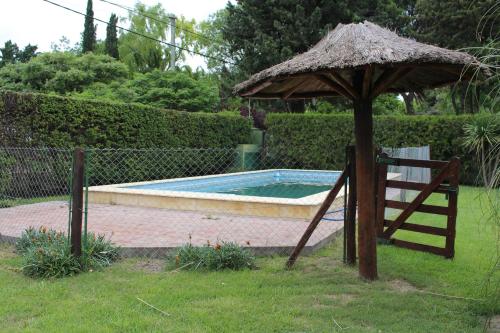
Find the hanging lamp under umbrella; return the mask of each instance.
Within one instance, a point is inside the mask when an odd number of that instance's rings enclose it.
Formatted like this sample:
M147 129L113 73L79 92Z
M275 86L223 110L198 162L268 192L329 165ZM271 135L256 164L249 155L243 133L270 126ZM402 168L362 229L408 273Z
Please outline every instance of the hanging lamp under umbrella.
M427 89L453 84L462 80L472 80L480 71L481 65L476 58L468 54L421 43L398 35L373 23L367 21L357 24L339 24L311 49L288 60L255 74L245 81L235 86L234 92L243 97L262 99L305 99L319 97L343 96L353 101L355 125L356 167L358 202L358 242L359 272L362 277L372 280L377 278L375 209L375 197L372 104L374 98L383 93L419 92Z

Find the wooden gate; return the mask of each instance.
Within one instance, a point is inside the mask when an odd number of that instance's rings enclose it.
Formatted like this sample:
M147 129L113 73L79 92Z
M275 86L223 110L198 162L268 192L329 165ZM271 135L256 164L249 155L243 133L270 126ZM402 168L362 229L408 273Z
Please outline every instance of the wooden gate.
M377 157L377 212L376 223L379 242L392 244L401 247L441 255L447 258L453 258L454 254L455 228L457 211L458 181L460 162L458 158L453 158L449 161L421 160L394 158L390 158L384 153ZM439 169L429 184L395 180L387 180L387 173L388 165ZM446 237L444 248L396 239L392 236L398 229ZM446 228L410 223L405 221L415 212L420 212L447 216ZM421 192L410 202L404 202L386 199L386 188L393 188L405 190L416 190ZM447 195L448 201L448 206L424 205L424 201L433 193L441 193ZM402 210L399 216L392 220L385 219L385 207Z

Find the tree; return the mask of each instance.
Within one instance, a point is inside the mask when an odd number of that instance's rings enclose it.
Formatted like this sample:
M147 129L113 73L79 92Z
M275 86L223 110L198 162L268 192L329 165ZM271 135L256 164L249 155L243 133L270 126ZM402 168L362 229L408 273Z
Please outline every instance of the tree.
M169 30L171 13L169 15L160 3L149 7L139 2L135 5L135 9L129 13L129 18L130 24L129 29L142 35L126 32L121 35L119 41L119 49L120 59L127 64L132 71L149 72L155 69L165 70L168 69L170 60L170 46L166 43L161 43L157 41L170 41L170 37L166 37ZM186 20L183 16L176 19L176 36L178 40L177 45L181 47L176 49L176 61L185 59L185 50L194 46L194 42L197 37L188 31L194 30L195 20Z
M28 62L32 58L36 56L37 46L29 44L24 47L24 49L20 50L17 44L12 42L13 41L9 40L4 43L4 47L0 49L0 68L8 64L13 63L21 62L22 63Z
M278 2L273 0L240 0L236 4L228 3L224 12L219 13L200 26L204 32L211 33L215 28L221 31L220 37L216 34L211 34L216 42L223 41L217 46L210 45L208 41L204 49L209 54L218 58L228 59L237 64L229 70L237 74L240 79L288 59L295 55L306 51L320 40L325 34L339 23L359 22L367 19L393 29L397 26L400 31L408 31L401 26L408 23L412 20L406 19L413 0L362 0L358 1L342 0L337 1L325 0L313 0L307 1L283 0ZM293 112L305 110L303 102L295 103L289 102L284 106ZM212 66L223 69L224 65L212 62Z
M0 69L0 89L23 91L52 92L64 95L75 91L79 92L84 90L88 86L97 82L106 84L116 81L125 81L128 77L128 71L126 65L106 55L97 55L92 53L88 53L80 56L67 52L54 52L41 54L26 63L16 63L10 64Z
M12 43L12 40L7 40L9 41L5 42L4 47L0 49L1 56L2 58L0 63L0 67L10 63L14 63L16 59L16 57L19 51L19 49L16 43Z
M84 25L84 30L82 36L82 53L90 52L94 51L96 43L96 27L94 24L94 16L92 0L88 0L87 4L86 15Z
M218 89L217 82L208 75L201 73L192 73L186 70L166 71L155 70L138 77L130 83L135 89L137 96L136 102L142 103L168 109L173 109L191 111L198 111L202 110L209 111L215 111L218 107Z
M109 23L106 30L105 49L106 53L110 56L116 59L119 59L118 43L116 23L118 22L118 18L114 13L110 15Z
M467 47L478 46L484 41L484 33L490 31L499 31L498 23L494 16L497 15L494 11L489 10L498 0L483 0L467 1L445 0L418 0L415 9L416 13L415 20L415 37L422 41L444 47L454 49L459 49ZM487 28L482 32L477 30L481 20L487 23Z
M496 0L476 0L472 2L468 1L444 0L439 1L433 0L417 0L415 8L415 29L414 36L420 40L443 47L454 49L465 49L484 46L491 36L491 32L495 35L499 30L497 11L491 10L497 2ZM452 106L456 114L479 112L480 85L469 85L466 81L454 86L450 87L449 93L444 97L451 99Z
M222 27L222 34L229 46L228 50L239 68L248 75L254 73L290 58L295 55L306 51L320 40L329 30L334 28L339 23L359 22L367 19L376 23L393 28L397 27L401 30L406 30L400 25L407 21L408 9L412 5L412 0L367 0L353 1L345 0L341 1L321 0L302 1L286 0L277 2L273 0L241 0L235 4L229 3L226 7L227 12Z
M78 42L71 46L71 42L67 37L63 35L57 42L52 42L50 47L53 52L67 52L72 53L76 55L81 53L81 41Z

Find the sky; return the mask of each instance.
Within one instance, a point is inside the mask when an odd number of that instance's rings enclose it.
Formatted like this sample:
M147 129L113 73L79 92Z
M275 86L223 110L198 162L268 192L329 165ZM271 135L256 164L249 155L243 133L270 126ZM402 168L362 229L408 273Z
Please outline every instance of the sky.
M3 46L6 41L11 40L21 48L29 43L37 45L40 51L50 51L51 43L56 42L63 36L67 37L72 45L80 40L84 22L84 16L73 13L40 0L0 0L0 45ZM224 7L229 0L141 0L141 2L150 5L161 3L168 13L172 13L178 16L184 16L189 19L193 18L198 22L207 18L211 14ZM128 11L98 0L93 0L94 17L108 21L111 13L115 13L120 17L127 17ZM87 0L50 0L81 12L85 12ZM185 63L195 68L199 66L204 67L204 60L198 56L192 56ZM105 24L97 22L97 39L104 39L106 29ZM137 0L110 0L111 2L130 7L134 6Z

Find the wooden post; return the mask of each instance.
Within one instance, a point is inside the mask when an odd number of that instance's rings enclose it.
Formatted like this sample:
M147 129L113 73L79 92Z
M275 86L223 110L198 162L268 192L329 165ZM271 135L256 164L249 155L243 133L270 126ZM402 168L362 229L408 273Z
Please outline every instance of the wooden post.
M358 243L359 273L361 277L370 280L377 279L376 235L375 219L376 221L375 198L374 165L373 132L372 101L370 98L358 98L353 101L355 126L356 154L356 167L358 206ZM363 88L363 83L364 71L357 71L354 76L354 87L361 95Z
M449 161L452 163L452 175L449 181L450 186L455 190L448 193L448 204L449 210L447 218L447 232L445 246L446 258L454 258L454 248L456 228L457 204L458 200L459 178L460 160L456 156Z
M72 199L71 235L71 253L77 257L80 257L82 252L82 245L81 241L82 237L82 225L83 203L84 170L84 150L81 148L75 148L74 153L73 164Z
M348 192L347 207L346 218L344 228L345 228L346 264L353 265L356 263L356 239L355 241L356 234L355 230L356 226L355 222L356 218L357 195L356 190L356 170L355 151L354 146L346 146L348 160L349 174L348 172L349 177Z
M381 163L376 163L377 175L377 191L376 204L377 216L376 220L377 234L378 237L382 237L384 230L385 209L387 173L388 169L388 165L383 162ZM383 159L387 159L388 155L385 153L381 153L379 156Z

